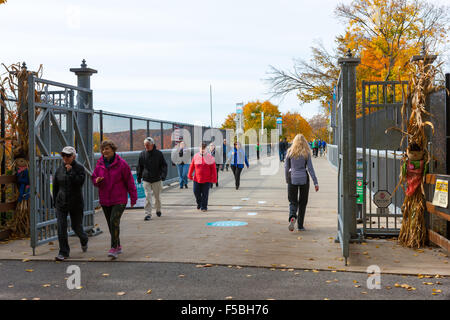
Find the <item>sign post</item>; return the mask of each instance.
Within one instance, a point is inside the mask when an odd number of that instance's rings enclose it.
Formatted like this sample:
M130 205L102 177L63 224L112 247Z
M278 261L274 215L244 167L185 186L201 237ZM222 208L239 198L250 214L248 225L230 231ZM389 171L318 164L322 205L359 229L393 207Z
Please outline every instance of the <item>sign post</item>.
M388 215L389 213L389 206L392 202L391 195L388 191L383 190L379 190L374 196L373 201L374 203L377 207L377 214L382 215Z

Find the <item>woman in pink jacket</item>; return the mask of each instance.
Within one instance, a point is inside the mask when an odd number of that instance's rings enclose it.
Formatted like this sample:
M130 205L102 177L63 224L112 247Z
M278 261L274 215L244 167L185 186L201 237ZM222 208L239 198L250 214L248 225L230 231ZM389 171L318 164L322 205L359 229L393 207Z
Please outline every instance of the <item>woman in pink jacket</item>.
M102 206L111 236L111 248L108 252L108 257L116 259L122 251L119 235L120 231L120 220L128 201L128 194L130 195L131 207L135 206L137 199L137 192L133 177L129 166L125 160L115 153L117 149L115 143L109 140L104 140L101 145L101 152L103 156L98 161L92 176L93 185L98 187L100 204Z
M194 181L194 185L193 189L196 199L197 205L197 209L203 212L207 212L208 199L211 183L217 183L217 173L216 169L215 158L211 154L207 153L206 147L206 143L202 143L201 149L199 153L195 154L190 165L188 176L189 179Z

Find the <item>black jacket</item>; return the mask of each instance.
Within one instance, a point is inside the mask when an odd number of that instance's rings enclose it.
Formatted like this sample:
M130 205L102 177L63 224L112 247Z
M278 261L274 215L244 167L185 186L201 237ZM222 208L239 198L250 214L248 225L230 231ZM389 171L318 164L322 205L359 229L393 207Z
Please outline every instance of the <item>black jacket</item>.
M53 178L53 199L54 205L57 209L62 211L75 210L83 210L84 204L82 189L85 179L85 168L74 160L71 165L73 169L67 171L64 164L57 169Z
M167 168L167 164L161 151L157 150L155 146L152 151L142 151L139 157L137 169L137 180L140 184L142 180L151 183L157 182L161 180L164 181L166 178L168 169Z

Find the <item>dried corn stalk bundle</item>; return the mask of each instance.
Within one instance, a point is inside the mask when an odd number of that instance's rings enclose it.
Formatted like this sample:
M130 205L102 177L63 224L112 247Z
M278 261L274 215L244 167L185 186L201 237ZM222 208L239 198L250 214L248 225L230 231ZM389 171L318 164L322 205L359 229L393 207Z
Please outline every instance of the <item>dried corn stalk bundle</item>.
M432 123L423 119L427 116L432 115L425 110L427 98L431 93L441 89L433 83L436 76L440 71L438 66L431 65L430 60L426 54L424 59L412 62L408 65L410 77L409 81L408 94L404 96L402 111L402 129L392 128L402 132L403 136L400 146L403 144L404 139L408 139L408 146L414 146L422 155L422 159L412 159L417 163L421 163L420 168L415 168L408 156L412 158L409 147L408 148L408 154L403 155L403 168L399 184L406 183L408 188L406 191L402 184L402 188L405 192L405 198L402 207L403 220L398 240L402 246L413 248L419 248L425 245L427 234L425 222L425 205L426 201L425 197L424 186L425 177L430 159L430 155L427 146L427 142L426 127L430 127L434 133L434 127ZM406 119L408 105L407 101L410 101L410 118ZM420 175L419 180L407 171L411 169L416 175ZM415 178L418 185L414 188L410 188Z
M19 157L29 161L28 113L27 111L28 91L28 77L30 73L23 64L22 68L19 62L8 67L2 64L5 70L4 74L0 74L0 92L2 95L0 102L5 109L6 116L7 120L6 125L6 134L5 139L0 143L5 144L5 152L0 154L0 160L5 157L8 169L14 170L16 162ZM8 223L8 229L10 229L12 238L17 238L28 237L30 233L30 223L29 200L27 199L18 203L12 219ZM37 73L32 73L40 77L42 73L42 65ZM35 90L35 97L36 101L40 101L38 92ZM16 103L4 103L10 97ZM17 200L18 193L14 196Z

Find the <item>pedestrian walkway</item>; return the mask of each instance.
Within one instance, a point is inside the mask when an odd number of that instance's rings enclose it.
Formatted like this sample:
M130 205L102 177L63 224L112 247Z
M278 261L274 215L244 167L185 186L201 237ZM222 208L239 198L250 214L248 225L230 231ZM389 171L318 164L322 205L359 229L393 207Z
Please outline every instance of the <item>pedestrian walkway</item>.
M449 257L439 249L412 250L399 246L395 240L369 240L362 244L351 244L349 266L344 266L340 245L334 241L337 233L337 173L324 158L316 158L313 162L321 190L316 194L312 184L305 220L305 232L288 232L288 212L287 189L284 179L283 162L277 174L268 176L261 176L256 161L250 162L250 170L244 169L239 190L235 190L233 172L219 171L219 188L214 187L210 193L208 213L197 211L191 182L188 189L168 188L162 194L163 210L160 219L154 214L151 221L145 222L143 209L126 210L123 216L121 226L121 241L124 252L117 261L150 262L179 262L199 264L209 264L294 269L329 270L365 272L370 265L379 265L382 273L450 275ZM71 261L108 261L107 254L110 238L103 214L100 210L94 218L104 233L90 239L88 252L82 254L77 237L70 238ZM57 240L52 244L38 247L33 258L28 240L19 240L0 245L0 259L52 260L58 251ZM207 222L232 221L246 222L246 226L226 227L210 227Z

